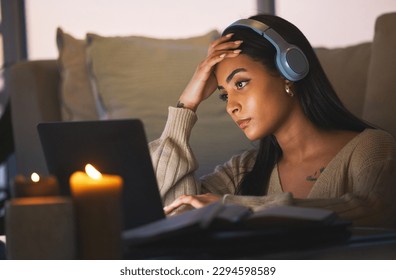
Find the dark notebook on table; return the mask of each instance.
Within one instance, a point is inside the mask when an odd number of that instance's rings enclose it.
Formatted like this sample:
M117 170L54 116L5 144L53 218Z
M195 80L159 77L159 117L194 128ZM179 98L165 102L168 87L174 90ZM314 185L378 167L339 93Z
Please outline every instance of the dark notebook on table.
M83 171L86 164L91 163L102 173L121 175L124 181L123 193L122 197L124 229L126 230L164 218L163 208L148 148L145 132L142 122L136 119L122 120L41 123L37 127L49 172L58 178L61 189L63 195L70 195L69 178L72 173L79 170Z

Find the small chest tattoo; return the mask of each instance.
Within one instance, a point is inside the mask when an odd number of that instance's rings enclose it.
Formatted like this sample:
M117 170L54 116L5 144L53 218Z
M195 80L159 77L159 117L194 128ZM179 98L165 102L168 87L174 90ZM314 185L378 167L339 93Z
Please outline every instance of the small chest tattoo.
M312 175L310 175L306 177L306 181L313 182L317 181L317 180L321 174L325 169L325 167L320 168L319 170L315 171L316 172Z

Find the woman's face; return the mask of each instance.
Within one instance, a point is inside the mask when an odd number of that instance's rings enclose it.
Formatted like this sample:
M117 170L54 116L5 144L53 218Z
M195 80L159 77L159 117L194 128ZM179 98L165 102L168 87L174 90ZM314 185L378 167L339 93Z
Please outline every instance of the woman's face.
M234 58L228 58L217 64L215 71L221 98L227 102L226 109L228 113L236 123L244 132L248 139L254 141L271 134L276 134L287 128L291 120L292 111L296 104L296 99L287 95L285 91L285 81L283 77L271 75L265 67L261 63L250 58L249 56L242 54Z

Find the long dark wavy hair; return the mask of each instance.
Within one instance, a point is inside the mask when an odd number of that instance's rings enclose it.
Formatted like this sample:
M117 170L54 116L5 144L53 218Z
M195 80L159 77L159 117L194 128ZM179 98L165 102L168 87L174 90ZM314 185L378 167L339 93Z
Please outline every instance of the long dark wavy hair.
M328 130L347 130L360 132L371 126L359 119L346 109L340 100L324 72L316 55L311 45L301 31L295 26L289 22L277 16L261 14L249 18L262 22L272 28L278 33L289 43L298 46L305 54L309 63L310 70L306 77L299 81L295 82L293 88L295 95L302 107L303 111L310 121L316 126L321 129ZM244 175L235 194L246 195L267 195L269 179L273 169L282 156L282 150L276 139L272 134L261 139L255 163L253 169ZM234 33L232 40L243 40L243 44L238 48L243 51L240 53L247 55L253 59L262 63L271 74L276 75L281 75L276 66L275 61L276 50L274 46L268 41L250 29L238 26L225 29L224 35L230 33Z

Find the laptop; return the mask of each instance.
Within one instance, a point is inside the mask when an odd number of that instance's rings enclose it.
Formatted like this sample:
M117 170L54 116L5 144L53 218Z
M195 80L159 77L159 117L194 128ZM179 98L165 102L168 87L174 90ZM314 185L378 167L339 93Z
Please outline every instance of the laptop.
M124 181L122 200L123 224L125 230L165 218L162 204L148 148L146 136L142 122L138 119L63 122L41 123L37 127L49 173L58 178L62 195L70 195L69 176L76 171L83 171L87 163L94 165L101 173L120 175Z

